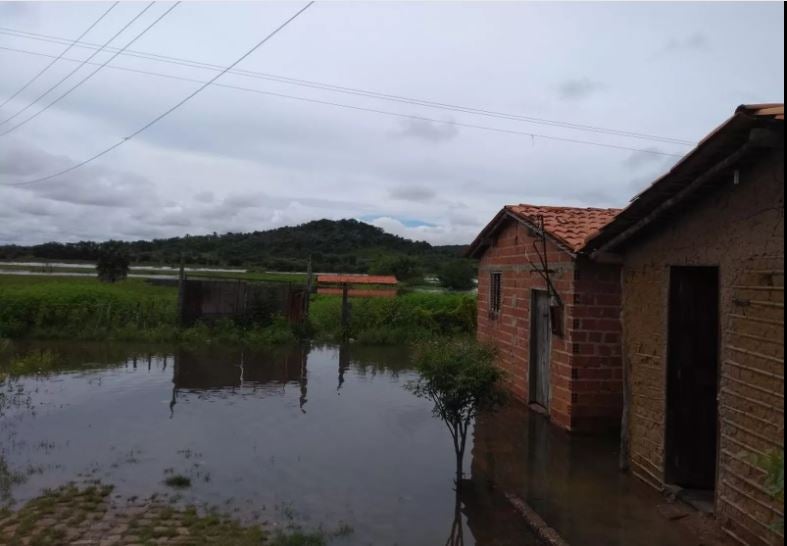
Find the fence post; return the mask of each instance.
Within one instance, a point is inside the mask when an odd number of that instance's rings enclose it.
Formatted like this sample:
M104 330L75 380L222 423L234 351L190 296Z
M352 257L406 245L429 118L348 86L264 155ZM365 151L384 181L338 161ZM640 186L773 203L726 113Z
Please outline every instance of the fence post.
M310 255L308 260L307 267L307 274L306 295L304 303L304 309L305 317L308 318L310 306L310 299L313 288L313 271L312 256Z
M181 255L180 262L178 288L178 325L183 327L184 323L184 310L185 288L185 273L184 260L183 255Z
M349 299L349 283L343 283L342 288L342 303L341 316L342 338L343 341L348 341L350 336L350 311L351 311Z

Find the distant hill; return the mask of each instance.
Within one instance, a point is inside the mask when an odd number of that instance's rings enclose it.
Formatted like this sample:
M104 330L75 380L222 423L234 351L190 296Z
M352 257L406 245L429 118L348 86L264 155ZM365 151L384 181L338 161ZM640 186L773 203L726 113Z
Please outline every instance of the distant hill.
M275 271L304 271L310 255L315 271L366 272L381 260L407 256L418 262L425 271L431 272L444 260L460 256L464 246L433 246L428 243L412 241L386 232L380 228L354 220L319 220L292 227L284 227L266 231L189 236L123 243L134 263L167 264L178 264L182 255L189 264L257 267ZM101 244L93 242L65 243L52 242L28 247L12 245L0 247L0 259L96 260Z

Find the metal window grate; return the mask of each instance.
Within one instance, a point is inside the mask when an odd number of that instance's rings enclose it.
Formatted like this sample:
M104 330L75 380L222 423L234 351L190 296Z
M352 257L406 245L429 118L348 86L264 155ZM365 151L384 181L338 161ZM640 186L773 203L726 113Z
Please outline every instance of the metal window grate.
M489 311L491 317L495 318L499 316L502 305L502 273L498 272L492 272L490 278L490 306Z

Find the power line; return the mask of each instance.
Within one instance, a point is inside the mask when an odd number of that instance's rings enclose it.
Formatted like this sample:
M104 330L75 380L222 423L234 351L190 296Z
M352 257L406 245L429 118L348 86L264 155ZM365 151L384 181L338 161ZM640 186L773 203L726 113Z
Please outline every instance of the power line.
M26 106L21 109L14 114L0 122L0 127L15 118L30 108L64 82L79 70L97 55L118 36L124 31L148 10L156 2L150 2L146 7L133 18L123 27L91 55L82 62L73 70Z
M694 145L693 141L644 133L542 118L501 112L485 109L383 93L356 88L341 86L320 82L246 70L232 70L232 74L253 78L359 96L438 109L540 125L560 127L580 131L681 145ZM124 55L157 62L161 62L194 68L218 71L222 69L219 65L133 50L128 50ZM0 34L48 42L61 43L63 38L0 27ZM78 46L90 49L97 45L82 41Z
M578 139L567 138L530 132L438 119L371 108L316 99L227 84L205 82L197 79L119 66L109 66L110 69L193 83L212 85L216 87L242 91L268 96L324 105L406 119L436 123L501 133L518 135L570 143L590 145L601 147L672 157L682 157L683 154L665 152L658 150L625 146ZM0 50L19 52L47 56L47 54L33 52L0 46ZM66 59L75 62L79 62L74 59Z
M657 150L576 139L555 136L474 124L448 120L443 120L373 108L291 95L247 87L218 83L213 83L213 87L219 87L274 97L318 104L400 118L416 120L494 132L526 136L576 144L584 144L634 152L674 157L681 157L684 155ZM206 81L187 77L120 66L110 66L111 69L180 81L202 84ZM28 53L32 55L48 55L44 53L40 53L0 46L0 50ZM80 62L75 59L66 59L75 62Z
M311 1L285 21L229 66L177 103L125 138L91 157L70 167L44 177L28 181L9 184L14 186L27 185L43 182L75 170L107 154L138 135L180 107L248 57L276 35L316 2Z
M33 120L86 82L90 79L110 62L123 52L125 48L131 45L147 33L152 28L179 5L179 0L165 11L133 38L122 48L116 53L98 66L94 71L89 74L65 92L49 103L45 107L23 121L17 124L5 131L0 133L0 137L4 136ZM151 2L148 7L152 6L156 2Z
M0 110L9 102L15 98L36 81L56 63L102 20L120 3L116 1L78 37L71 42L63 51L19 89L0 103Z

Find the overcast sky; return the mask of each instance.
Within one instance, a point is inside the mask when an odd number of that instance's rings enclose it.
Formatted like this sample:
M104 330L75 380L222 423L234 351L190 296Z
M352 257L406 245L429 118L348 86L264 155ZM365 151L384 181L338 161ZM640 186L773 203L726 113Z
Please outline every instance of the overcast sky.
M60 171L120 141L216 75L216 71L122 54L66 97L30 121L0 138L0 243L148 238L217 232L261 230L323 218L358 218L398 234L435 243L468 243L505 203L525 203L619 207L677 160L689 146L433 108L230 73L216 82L253 91L211 86L150 129L87 166L40 184L12 185ZM695 141L731 115L737 104L784 101L784 3L452 3L380 3L318 2L236 68L252 72L541 119ZM301 3L182 3L128 49L227 67L305 4ZM0 104L15 93L108 9L109 3L0 3ZM17 113L96 51L75 46L28 88L0 109L0 122ZM147 5L126 1L115 8L82 39L91 44L103 44ZM113 54L101 51L66 82L0 128L4 132L46 106ZM158 2L109 45L121 48L171 5ZM400 117L259 93L254 90L411 116ZM616 145L630 150L548 139L544 136ZM148 75L119 68L176 76L190 81ZM511 132L484 131L467 125L490 127Z

